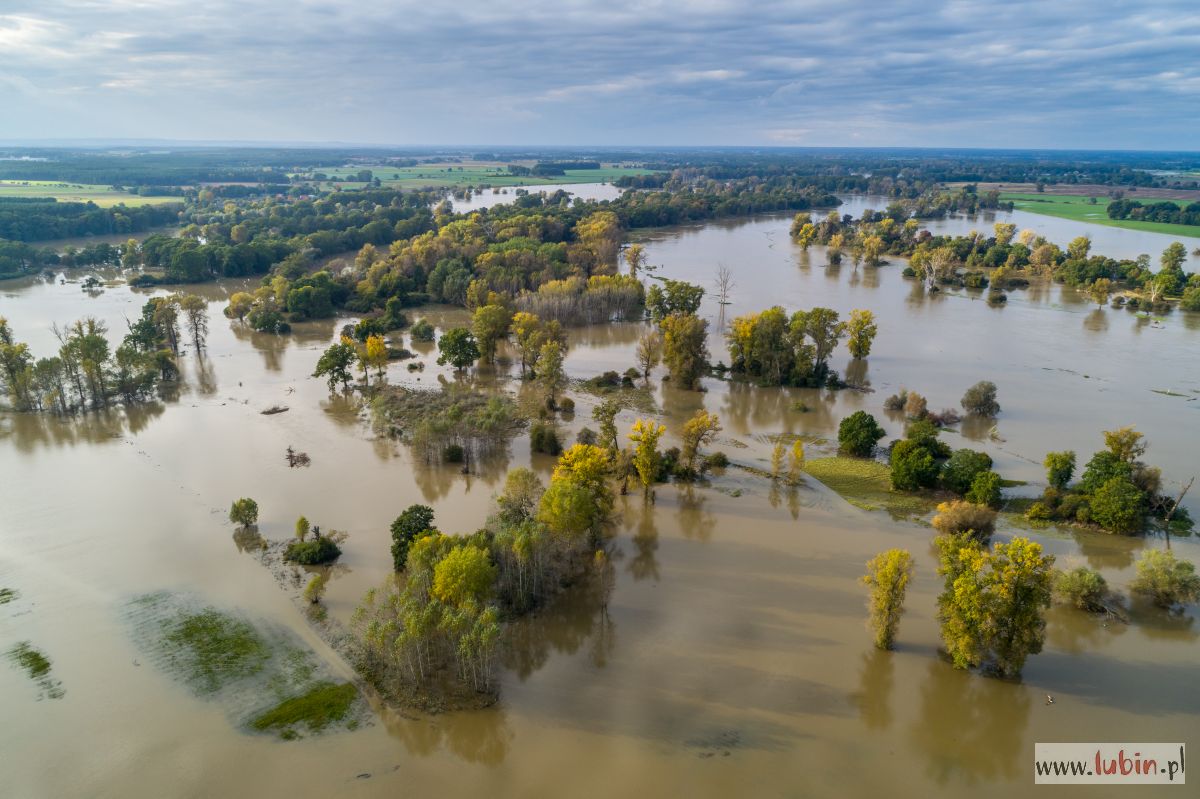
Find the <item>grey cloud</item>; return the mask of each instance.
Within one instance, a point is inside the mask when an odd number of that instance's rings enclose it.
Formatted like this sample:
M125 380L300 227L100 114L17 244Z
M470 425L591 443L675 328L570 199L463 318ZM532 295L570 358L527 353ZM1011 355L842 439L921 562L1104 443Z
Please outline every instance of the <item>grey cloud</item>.
M627 2L584 0L393 2L306 0L209 0L11 0L0 6L0 138L60 136L64 127L88 136L322 140L412 143L746 144L1028 146L1193 148L1200 80L1200 19L1192 2L893 2Z

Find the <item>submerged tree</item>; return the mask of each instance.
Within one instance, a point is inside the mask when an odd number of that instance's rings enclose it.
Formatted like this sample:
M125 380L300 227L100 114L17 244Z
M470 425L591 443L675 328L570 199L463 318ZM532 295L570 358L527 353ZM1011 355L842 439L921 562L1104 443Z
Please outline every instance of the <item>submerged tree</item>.
M707 322L691 314L676 314L665 317L660 324L663 335L663 361L670 372L672 383L676 386L686 390L699 388L699 379L708 367Z
M651 372L660 361L662 356L662 337L658 330L649 330L639 338L636 351L636 360L644 379L649 380Z
M1186 604L1200 600L1200 579L1192 563L1177 559L1173 552L1161 550L1145 550L1136 565L1136 576L1129 586L1133 592L1146 596L1156 605L1168 609L1180 604Z
M233 501L229 514L230 521L243 527L250 527L257 523L259 510L256 501L250 498L241 498Z
M628 437L635 445L633 464L646 495L649 495L651 485L657 481L661 466L661 456L658 450L658 443L661 437L666 431L666 427L649 420L637 419Z
M356 360L355 346L347 343L336 343L327 348L318 361L312 377L325 377L330 391L333 392L338 383L342 384L343 390L348 388L353 379L352 368Z
M721 429L718 416L700 408L684 425L682 433L682 448L680 458L680 462L684 470L688 473L694 472L695 460L701 447L712 442Z
M869 611L868 625L874 632L876 648L887 650L892 648L903 608L907 586L911 579L913 568L911 553L900 549L892 549L878 555L867 563L867 573L860 580L870 588L868 607Z
M445 332L438 341L439 357L437 362L441 365L451 364L455 369L460 371L468 367L480 358L480 353L473 334L465 328L453 328Z
M870 352L872 344L878 330L874 315L870 310L852 310L846 328L848 337L847 346L852 357L856 359L866 358Z

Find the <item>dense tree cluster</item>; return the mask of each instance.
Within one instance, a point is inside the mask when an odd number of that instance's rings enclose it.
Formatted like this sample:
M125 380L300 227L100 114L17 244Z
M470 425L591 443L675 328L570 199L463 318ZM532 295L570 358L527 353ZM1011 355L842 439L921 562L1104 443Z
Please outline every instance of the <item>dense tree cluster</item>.
M1111 219L1120 220L1126 219L1142 221L1200 226L1200 202L1193 202L1183 206L1173 201L1143 202L1127 199L1120 199L1110 202L1107 208L1107 214Z
M503 491L496 499L496 510L483 529L469 536L449 536L435 529L432 510L421 505L410 508L393 523L393 560L403 571L397 580L369 593L354 616L367 677L385 694L428 697L443 673L452 672L460 686L486 694L494 692L495 655L503 633L503 621L530 612L558 592L567 581L591 578L594 564L606 564L599 533L612 512L611 467L608 451L592 445L577 445L562 454L547 488L530 469L515 469L508 474Z
M726 338L731 358L731 369L735 375L747 375L766 385L822 386L839 382L837 376L829 367L829 360L839 342L846 334L846 323L840 321L836 311L819 307L789 315L783 308L776 306L759 313L738 317L731 322ZM859 351L868 350L874 331L867 332L859 329L856 347Z
M0 239L25 242L96 235L121 234L139 232L178 222L182 204L120 205L104 208L92 202L63 202L48 198L0 198Z
M1026 515L1034 521L1062 521L1096 525L1110 532L1128 534L1142 532L1149 518L1165 518L1170 514L1175 525L1186 527L1192 524L1185 508L1176 508L1174 498L1163 494L1161 471L1139 460L1147 447L1143 435L1130 427L1104 432L1106 448L1095 453L1085 466L1077 483L1072 484L1076 461L1074 452L1051 452L1045 458L1048 484L1041 498L1030 507Z
M113 351L104 323L90 317L77 321L66 327L53 329L60 343L59 351L51 357L36 358L26 344L17 341L6 320L0 317L0 389L16 411L47 411L59 414L108 407L114 403L135 404L155 399L161 384L178 376L176 362L181 342L181 324L186 325L197 350L203 349L207 328L204 302L200 297L172 296L150 298L118 347Z

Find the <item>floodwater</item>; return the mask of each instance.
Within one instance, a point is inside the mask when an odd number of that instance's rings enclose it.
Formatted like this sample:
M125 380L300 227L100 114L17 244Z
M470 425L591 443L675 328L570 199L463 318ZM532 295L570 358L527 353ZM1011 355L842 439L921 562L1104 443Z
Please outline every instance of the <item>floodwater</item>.
M1134 599L1126 626L1058 607L1050 611L1045 651L1029 660L1021 683L955 671L939 657L934 605L938 584L928 528L855 509L816 484L784 491L731 468L706 487L659 487L654 507L635 494L618 501L616 585L606 614L589 592L569 594L512 630L497 707L431 717L384 711L365 728L288 743L240 732L223 713L141 659L121 610L133 596L166 589L292 629L341 675L350 670L308 627L302 613L254 557L240 552L225 517L232 498L255 497L264 537L286 539L297 515L350 534L326 598L331 614L345 621L362 594L390 570L388 522L414 501L433 505L442 530L467 532L481 525L507 468L530 464L547 478L553 459L532 455L521 437L480 475L414 462L405 446L374 439L354 406L308 375L344 320L307 324L284 338L251 333L221 316L224 299L243 284L200 286L211 301L209 351L185 356L185 385L176 401L68 420L28 415L0 415L0 586L21 594L0 608L0 649L26 639L52 659L64 696L44 699L24 673L0 663L0 782L11 797L221 795L666 795L1005 796L1030 784L1034 741L1188 741L1200 726L1200 696L1192 684L1200 652L1195 611L1170 617ZM1200 320L1177 312L1160 321L1093 306L1057 286L1012 293L1007 307L993 310L977 294L947 292L929 297L900 276L900 265L828 269L820 247L803 254L788 241L786 217L642 233L659 274L706 282L724 262L737 280L725 317L769 306L871 308L881 329L865 371L874 393L765 389L705 380L706 392L682 393L654 383L653 396L672 437L697 407L717 412L725 428L716 446L737 462L765 466L774 435L830 438L840 417L861 407L876 414L894 436L901 426L881 412L883 399L904 384L929 396L931 409L954 406L964 389L981 378L996 381L1004 410L993 442L985 429L965 425L946 440L990 451L1005 477L1038 480L1044 451L1071 447L1090 455L1105 428L1137 423L1167 481L1187 480L1196 463ZM149 295L118 286L90 296L74 284L25 280L0 283L0 312L40 356L56 345L48 326L90 314L106 320L115 340ZM918 563L895 653L873 651L858 576L871 555L888 547L908 547ZM1138 553L1164 541L1054 530L1037 536L1065 565L1090 564L1123 591ZM641 324L573 330L567 371L579 378L629 366ZM426 387L453 378L404 337L427 364L419 379L393 363L388 380ZM589 422L594 398L577 391L572 433ZM463 323L462 310L431 309L428 318L441 327ZM312 466L289 470L283 456L288 445L311 454ZM1175 539L1176 553L1200 562L1195 540ZM505 368L469 379L505 385ZM258 412L275 403L291 409L270 417ZM721 308L704 305L716 332ZM728 357L714 334L714 359Z

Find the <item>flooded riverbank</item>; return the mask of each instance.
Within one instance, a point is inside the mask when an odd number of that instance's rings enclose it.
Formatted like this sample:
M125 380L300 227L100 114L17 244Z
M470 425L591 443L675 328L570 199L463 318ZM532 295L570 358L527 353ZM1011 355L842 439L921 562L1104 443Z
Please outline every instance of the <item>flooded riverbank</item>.
M1 649L26 640L50 658L65 695L49 701L20 669L0 668L0 689L9 722L0 733L0 774L11 796L392 795L400 792L529 796L570 789L573 795L672 794L1006 796L1031 782L1032 743L1059 740L1184 740L1200 726L1200 708L1188 686L1200 649L1195 610L1173 617L1133 599L1126 626L1064 608L1051 609L1045 651L1031 658L1019 684L955 671L940 656L934 602L939 586L928 528L855 509L815 482L788 490L732 467L706 485L660 487L653 507L634 494L619 499L614 530L616 582L606 613L591 592L572 592L514 628L500 674L500 702L489 710L428 717L385 710L359 728L291 742L243 732L226 712L144 658L122 611L134 597L169 590L279 626L306 646L335 680L354 677L253 554L242 550L226 515L234 497L256 498L263 537L286 539L297 516L350 533L326 594L329 614L346 621L365 590L390 572L388 523L412 502L432 505L442 530L467 533L481 526L506 469L528 464L547 478L554 459L531 453L523 435L476 474L424 463L402 445L373 437L355 400L330 396L323 381L308 376L345 319L304 324L282 337L250 332L220 315L227 297L244 283L194 286L211 301L209 349L203 360L188 352L178 400L70 419L0 414L0 586L20 594L0 607ZM901 266L827 268L821 247L803 253L788 241L786 216L639 234L659 274L708 284L722 261L737 281L727 308L705 301L713 358L728 361L718 330L724 320L772 305L872 309L881 330L861 375L874 393L759 388L706 378L703 392L678 392L653 380L652 398L674 444L682 422L700 407L719 414L724 429L714 447L741 464L764 467L777 435L831 439L842 416L865 408L897 436L902 425L882 412L883 399L903 385L929 396L931 408L952 407L977 379L996 381L1003 410L995 433L966 423L946 441L989 451L1005 478L1040 481L1044 452L1073 447L1084 458L1102 445L1100 430L1135 423L1150 441L1147 458L1178 483L1196 467L1200 319L1178 312L1160 320L1094 306L1057 285L1015 292L1001 309L966 291L927 295L900 274ZM119 338L149 294L115 285L91 297L74 285L28 279L0 284L0 313L40 357L57 347L49 326L94 314ZM858 577L867 558L890 546L910 549L917 567L895 653L873 651ZM1138 553L1164 541L1075 531L1035 533L1063 566L1090 564L1123 591ZM630 366L641 323L572 329L566 370L576 379ZM399 337L427 366L415 376L394 362L388 380L427 388L456 378L402 332ZM516 393L512 363L464 379ZM573 389L578 408L567 430L588 426L596 397ZM466 321L460 308L415 311L442 328ZM288 445L311 455L311 467L291 470L283 457ZM1196 539L1172 544L1179 556L1200 562ZM266 417L259 412L278 403L289 411ZM636 415L618 417L624 435Z

